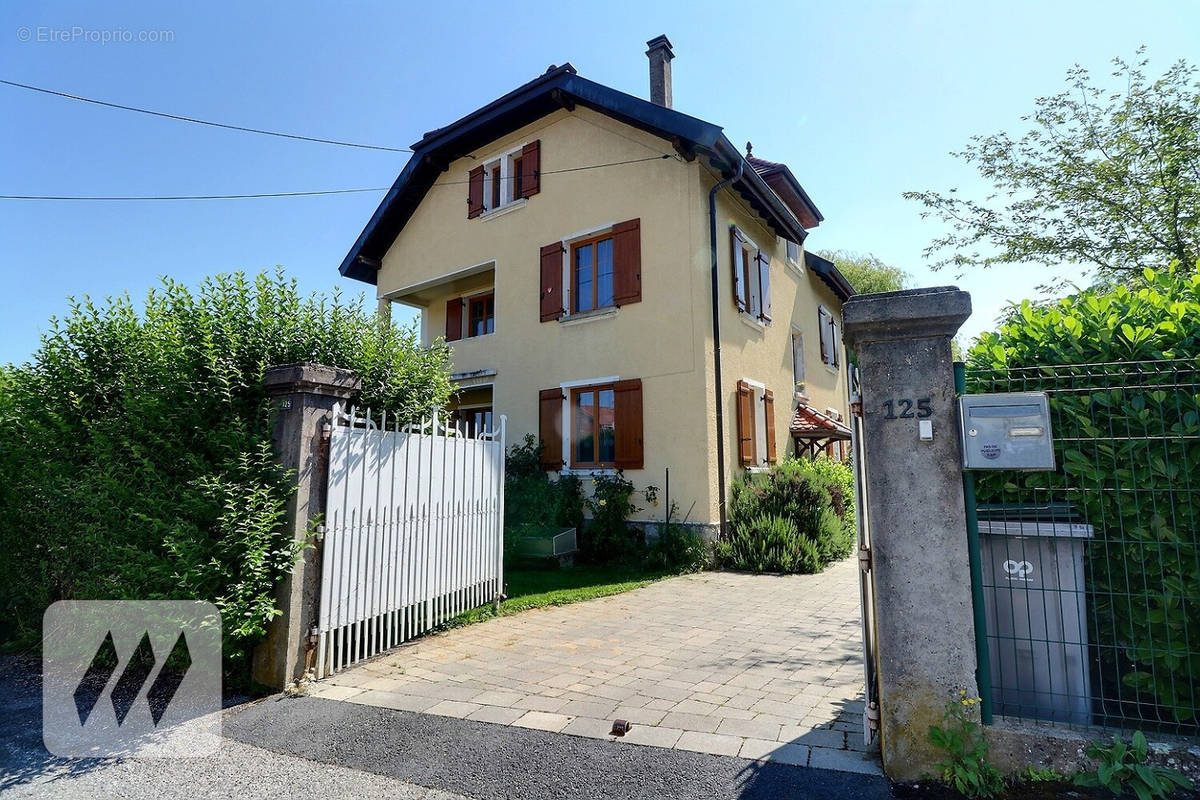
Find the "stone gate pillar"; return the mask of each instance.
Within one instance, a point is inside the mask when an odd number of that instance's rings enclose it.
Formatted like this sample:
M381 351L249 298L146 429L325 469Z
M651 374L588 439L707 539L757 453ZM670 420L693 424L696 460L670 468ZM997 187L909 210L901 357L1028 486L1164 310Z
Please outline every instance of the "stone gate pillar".
M273 445L277 459L284 468L294 471L297 489L287 506L287 530L297 542L307 538L311 522L324 512L327 481L328 454L322 439L322 430L336 401L351 399L359 390L361 381L349 371L308 363L272 367L265 373L264 386L271 399L273 418ZM270 623L266 640L253 653L252 677L255 682L278 691L305 673L309 633L315 622L320 564L313 549L305 551L291 573L277 588L277 603L282 613Z
M951 339L971 313L970 295L951 286L852 297L842 308L846 345L856 353L860 371L875 611L882 754L886 772L895 780L917 779L943 756L928 743L928 727L939 722L950 696L963 689L976 697L974 628L951 349Z

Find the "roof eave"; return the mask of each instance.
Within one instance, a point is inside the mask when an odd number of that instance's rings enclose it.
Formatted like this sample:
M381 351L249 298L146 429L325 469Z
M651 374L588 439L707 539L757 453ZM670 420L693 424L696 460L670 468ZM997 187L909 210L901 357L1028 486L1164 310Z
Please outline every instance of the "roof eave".
M778 235L802 244L808 232L785 204L716 125L582 78L568 64L549 72L447 126L431 131L415 144L413 154L338 268L343 276L376 285L378 264L440 173L448 169L451 162L511 131L542 117L563 105L580 104L630 125L659 136L684 149L707 155L715 166L728 177L743 163L742 176L735 186Z
M377 269L368 262L379 262L440 172L448 168L450 162L503 135L500 131L514 130L540 118L566 103L583 105L630 125L663 137L679 146L702 150L712 149L723 136L719 127L682 113L618 91L578 76L569 64L549 72L451 124L430 132L414 145L413 155L379 205L339 267L342 276L373 284L377 282ZM393 225L384 226L389 218L394 220Z
M708 154L726 178L736 173L736 166L740 161L743 165L741 177L735 184L743 195L764 217L776 234L801 244L809 234L791 211L723 133Z
M843 302L856 293L853 287L845 277L839 271L834 263L816 254L806 250L804 254L806 267L819 277L835 294Z

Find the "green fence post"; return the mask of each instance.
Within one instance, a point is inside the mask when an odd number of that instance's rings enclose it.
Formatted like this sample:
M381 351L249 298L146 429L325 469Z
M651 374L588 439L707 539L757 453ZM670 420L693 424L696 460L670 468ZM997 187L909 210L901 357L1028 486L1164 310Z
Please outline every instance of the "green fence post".
M975 638L977 665L976 676L980 699L981 720L983 724L992 724L992 708L990 662L987 634L987 621L983 594L982 563L974 474L964 469L962 476L968 546L972 602L975 626ZM959 395L966 394L965 375L965 363L954 362L955 391Z

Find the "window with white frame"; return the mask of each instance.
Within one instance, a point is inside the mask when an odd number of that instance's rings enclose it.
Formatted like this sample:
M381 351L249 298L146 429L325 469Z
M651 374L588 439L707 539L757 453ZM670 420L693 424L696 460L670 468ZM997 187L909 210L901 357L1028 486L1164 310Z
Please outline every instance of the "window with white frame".
M793 327L791 335L791 352L794 380L796 388L800 388L805 382L805 365L804 344L803 335L799 328Z
M475 218L516 203L538 193L540 189L540 140L536 140L482 162L468 172L467 213L468 218Z
M838 461L844 461L847 455L846 444L843 440L827 444L826 449L826 454L828 458ZM842 412L832 407L827 407L825 412L828 417L839 422L843 422L844 418Z
M840 362L839 354L840 348L840 341L839 328L836 316L822 305L819 309L819 326L821 346L822 360L827 366L836 368Z
M748 379L738 380L736 396L737 404L736 408L739 464L743 467L752 468L762 467L776 462L776 453L773 393L762 384Z
M505 207L522 198L522 175L523 157L521 147L483 164L483 197L485 213Z
M789 263L795 266L800 266L800 256L801 252L799 244L785 239L786 247L786 257Z

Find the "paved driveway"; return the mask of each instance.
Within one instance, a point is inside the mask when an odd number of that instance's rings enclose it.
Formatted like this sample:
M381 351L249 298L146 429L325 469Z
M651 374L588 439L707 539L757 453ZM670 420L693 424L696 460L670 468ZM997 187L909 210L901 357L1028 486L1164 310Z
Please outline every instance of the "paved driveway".
M607 739L614 719L627 719L634 724L623 742L822 768L878 773L877 756L861 743L862 673L856 561L851 558L816 576L757 576L728 573L705 573L669 579L635 591L564 607L534 610L425 638L315 684L309 694L328 699L601 739Z

